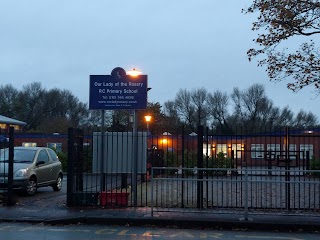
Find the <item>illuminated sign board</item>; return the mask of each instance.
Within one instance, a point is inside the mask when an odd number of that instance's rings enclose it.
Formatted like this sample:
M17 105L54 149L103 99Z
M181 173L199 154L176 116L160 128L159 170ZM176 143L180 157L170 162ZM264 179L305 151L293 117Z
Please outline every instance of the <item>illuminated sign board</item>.
M117 72L115 74L113 70L114 74L110 75L90 75L90 84L89 105L89 109L93 110L98 109L104 110L127 109L146 109L147 105L147 75L132 76ZM122 70L121 68L118 69Z

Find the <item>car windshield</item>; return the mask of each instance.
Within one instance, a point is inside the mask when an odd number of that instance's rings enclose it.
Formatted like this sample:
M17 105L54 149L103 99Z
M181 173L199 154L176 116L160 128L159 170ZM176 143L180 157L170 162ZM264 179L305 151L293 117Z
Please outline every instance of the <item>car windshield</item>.
M14 149L14 162L17 163L24 163L33 162L36 152L36 150L26 149ZM1 162L5 162L8 161L9 157L9 150L8 148L6 149L2 149L0 152L0 160Z

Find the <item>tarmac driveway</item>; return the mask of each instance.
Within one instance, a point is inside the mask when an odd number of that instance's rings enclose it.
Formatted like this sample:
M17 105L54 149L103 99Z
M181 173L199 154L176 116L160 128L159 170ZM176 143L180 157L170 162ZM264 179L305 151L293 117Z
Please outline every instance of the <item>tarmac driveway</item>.
M66 205L67 191L67 180L65 177L62 182L62 188L59 192L53 191L52 187L44 187L38 188L38 190L36 194L32 196L24 196L20 194L15 194L16 205L19 206L27 206L29 205L33 207L38 206L43 208L44 207L59 207L64 206Z

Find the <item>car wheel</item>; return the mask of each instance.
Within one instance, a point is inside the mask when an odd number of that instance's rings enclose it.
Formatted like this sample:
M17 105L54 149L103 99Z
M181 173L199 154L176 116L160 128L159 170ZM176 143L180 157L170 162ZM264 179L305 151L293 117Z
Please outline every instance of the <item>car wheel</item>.
M54 191L60 191L62 187L62 177L60 174L57 178L56 182L52 187Z
M31 177L28 182L26 189L26 193L29 197L30 196L34 195L37 191L37 182L36 178L32 177Z

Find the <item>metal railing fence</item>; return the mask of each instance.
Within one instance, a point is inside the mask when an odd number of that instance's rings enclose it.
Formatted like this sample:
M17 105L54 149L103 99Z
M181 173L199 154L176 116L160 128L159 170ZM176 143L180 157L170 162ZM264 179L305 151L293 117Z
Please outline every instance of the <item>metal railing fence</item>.
M243 214L246 219L249 214L295 214L299 215L304 214L318 214L320 210L320 170L295 169L285 170L277 168L270 169L256 168L243 168L239 169L221 168L173 168L169 167L159 168L154 167L151 173L151 212L176 211L184 212L221 213L230 213L235 212ZM160 176L154 177L153 172L161 170L164 173ZM203 172L203 178L199 178L200 172Z

